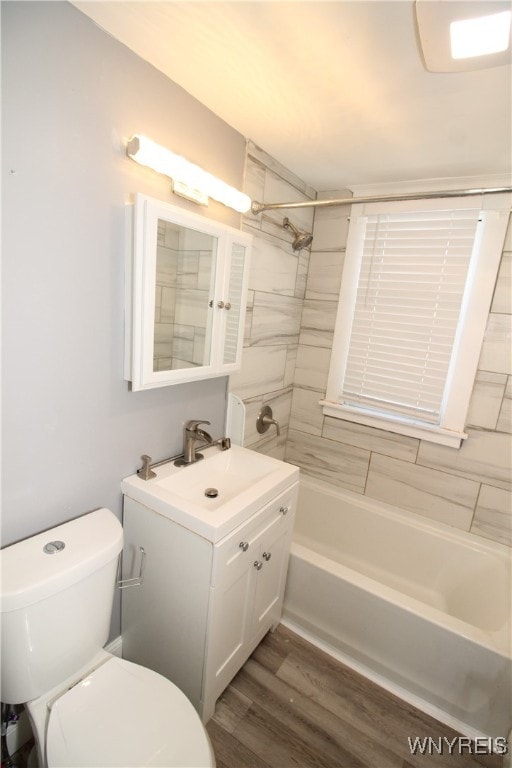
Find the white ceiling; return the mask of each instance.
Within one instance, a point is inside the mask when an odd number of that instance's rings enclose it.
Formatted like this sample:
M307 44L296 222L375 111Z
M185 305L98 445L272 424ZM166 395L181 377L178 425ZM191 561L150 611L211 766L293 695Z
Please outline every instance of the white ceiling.
M511 64L478 71L446 74L428 72L424 66L416 33L414 1L410 0L280 0L219 2L188 0L156 2L93 1L73 3L108 32L162 72L317 190L338 189L362 184L417 179L504 174L511 171Z

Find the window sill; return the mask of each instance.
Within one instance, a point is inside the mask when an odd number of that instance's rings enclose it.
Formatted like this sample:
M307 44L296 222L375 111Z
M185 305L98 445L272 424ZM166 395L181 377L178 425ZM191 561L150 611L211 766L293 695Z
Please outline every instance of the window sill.
M460 448L461 442L468 437L465 432L456 432L436 426L427 425L385 416L371 414L366 411L359 411L340 404L324 400L320 400L324 415L369 426L412 437L454 448Z

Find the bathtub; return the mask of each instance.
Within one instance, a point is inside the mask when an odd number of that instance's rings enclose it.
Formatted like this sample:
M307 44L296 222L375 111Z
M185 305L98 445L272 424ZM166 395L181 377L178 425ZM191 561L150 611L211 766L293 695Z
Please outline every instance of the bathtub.
M512 722L512 674L510 616L511 596L510 549L453 528L321 482L302 478L284 603L283 620L291 628L405 700L471 737L508 737Z

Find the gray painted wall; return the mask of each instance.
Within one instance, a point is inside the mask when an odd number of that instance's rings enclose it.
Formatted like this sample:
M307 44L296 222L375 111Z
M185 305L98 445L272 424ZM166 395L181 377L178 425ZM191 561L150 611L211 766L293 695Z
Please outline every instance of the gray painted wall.
M210 419L215 437L223 432L227 380L223 378L132 394L123 378L125 204L136 190L167 201L171 196L168 181L125 157L124 140L137 131L180 153L239 188L243 185L245 139L184 91L93 24L75 8L64 2L2 2L2 175L3 305L2 546L104 505L121 515L120 480L137 469L141 453L149 453L155 460L180 452L182 425L189 417ZM204 214L238 227L240 216L213 202ZM181 206L199 210L183 200Z

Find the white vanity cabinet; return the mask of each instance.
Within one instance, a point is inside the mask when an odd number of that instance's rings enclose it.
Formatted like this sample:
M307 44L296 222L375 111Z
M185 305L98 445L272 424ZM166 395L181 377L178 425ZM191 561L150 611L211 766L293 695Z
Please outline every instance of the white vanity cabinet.
M144 580L141 586L123 590L122 604L123 657L149 667L169 678L183 690L206 722L214 712L215 701L269 629L278 624L281 614L298 485L294 476L294 482L217 542L210 541L125 495L124 512L125 545L123 559L124 576L129 578L137 569L141 546L145 552Z

